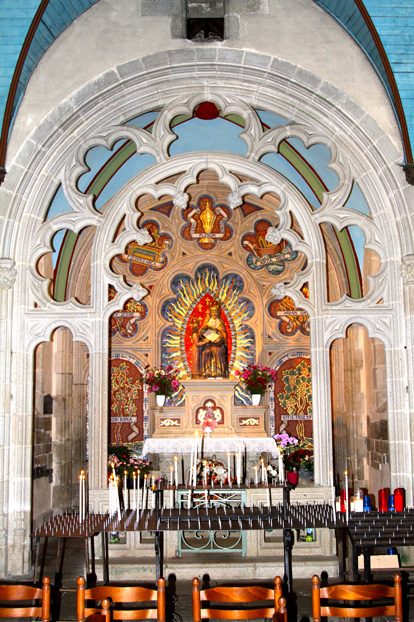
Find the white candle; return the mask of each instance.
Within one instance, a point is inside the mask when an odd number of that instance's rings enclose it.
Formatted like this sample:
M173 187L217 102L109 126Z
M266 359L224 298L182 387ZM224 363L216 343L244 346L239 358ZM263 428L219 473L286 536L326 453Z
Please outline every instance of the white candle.
M267 487L267 504L269 509L271 504L270 493L270 489L271 488Z
M330 471L330 483L332 491L332 500L333 514L334 522L336 525L336 497L334 483L333 477L333 473L334 472Z
M116 480L116 501L118 520L122 519L121 518L121 514L119 496L119 477L117 477Z
M170 469L170 486L173 486L174 468L171 464Z
M228 481L230 487L231 485L231 453L229 452L227 452L228 466Z
M191 447L190 464L189 472L188 485L190 486L192 485L193 471L193 462L194 458L193 453L194 455L194 447L193 443L191 443Z
M124 510L126 510L128 505L128 500L127 481L127 472L125 469L124 474L124 496L123 494L124 500Z
M112 506L113 502L112 485L112 475L110 475L109 478L108 484L109 504L109 515L112 516L113 510Z
M176 454L174 457L174 464L175 482L175 486L178 487L178 457Z
M344 472L345 478L345 494L346 514L346 521L348 524L349 520L349 494L348 485L349 487L348 480L348 472L346 471Z
M279 482L280 484L284 484L285 478L284 468L284 464L283 460L282 453L279 449L278 451L278 462L279 478Z
M194 463L194 475L193 484L195 488L197 484L197 462L198 442L198 433L199 432L195 431L195 444Z
M264 460L265 459L261 458L261 483L264 484L264 475L265 471L264 464Z
M82 497L83 499L82 490L82 479L83 471L81 471L79 478L79 521L82 522L83 520L83 502Z
M134 471L133 476L133 490L132 505L132 509L133 511L136 510L136 474Z
M140 471L138 468L137 473L137 501L136 508L137 514L139 517L140 505Z
M254 465L254 482L257 487L258 484L258 466L256 465Z

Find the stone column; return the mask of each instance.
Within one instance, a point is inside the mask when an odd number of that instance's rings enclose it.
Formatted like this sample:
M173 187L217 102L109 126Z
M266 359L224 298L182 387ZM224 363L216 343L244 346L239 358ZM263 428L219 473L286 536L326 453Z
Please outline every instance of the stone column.
M108 424L108 386L109 382L108 369L108 319L104 317L94 320L94 343L99 344L99 348L93 348L90 354L89 377L89 435L88 442L89 464L89 481L91 493L90 497L91 501L103 496L98 493L99 489L107 489Z
M8 422L10 413L11 379L11 344L12 322L13 288L17 274L14 261L7 258L0 258L0 367L1 371L0 378L0 576L7 576L8 548L8 512L9 506L8 499L9 495L10 433Z
M332 427L330 385L330 369L329 350L325 342L326 329L324 319L320 317L311 318L311 336L310 340L311 348L312 394L314 452L314 470L315 484L326 486L330 485L330 473L333 469L332 450Z
M398 483L399 486L405 485L408 504L412 505L414 501L414 484L412 474L413 473L412 466L414 462L414 254L410 254L402 257L401 272L403 283L404 314L406 325L406 342L404 347L404 351L406 356L407 376L407 383L406 390L408 394L408 402L410 426L409 435L411 447L410 455L411 459L408 469L408 475L405 479L405 484ZM404 432L408 435L408 429Z

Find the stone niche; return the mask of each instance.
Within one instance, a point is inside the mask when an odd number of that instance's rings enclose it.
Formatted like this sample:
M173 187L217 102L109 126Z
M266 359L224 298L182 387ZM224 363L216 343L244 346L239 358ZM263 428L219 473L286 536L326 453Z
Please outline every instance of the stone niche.
M194 430L200 430L202 412L211 409L218 420L218 424L214 431L214 437L226 437L237 436L253 438L265 437L269 435L268 426L267 405L251 406L234 406L234 389L239 380L223 379L193 379L182 382L185 389L185 405L178 407L151 407L151 438L177 437L184 438L194 435Z

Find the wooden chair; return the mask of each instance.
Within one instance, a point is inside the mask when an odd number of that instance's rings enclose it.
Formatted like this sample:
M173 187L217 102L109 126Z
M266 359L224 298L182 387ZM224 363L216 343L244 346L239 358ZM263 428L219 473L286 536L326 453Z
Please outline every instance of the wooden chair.
M349 585L341 584L328 587L320 588L320 580L317 575L313 575L312 604L314 622L320 622L321 617L330 616L342 618L368 618L378 616L394 616L397 622L403 622L403 605L401 575L396 574L394 578L394 587L378 584L369 584ZM337 601L354 601L346 604ZM321 605L321 599L327 599L325 603ZM388 604L383 604L385 599L389 600ZM370 605L367 601L373 601Z
M50 618L50 597L51 593L50 586L50 577L44 576L42 588L26 585L0 585L0 618L41 618L42 622L49 622ZM35 604L22 603L23 601L39 601Z
M209 618L224 619L243 619L272 618L279 606L279 600L282 596L282 579L277 576L274 581L274 588L268 588L257 586L243 586L217 587L200 590L200 583L198 578L193 578L193 622L199 622L203 619ZM207 605L202 608L202 601L208 601ZM246 603L251 605L246 607ZM256 607L252 604L256 602Z
M87 616L85 622L111 622L110 603L110 599L102 599L102 613L94 613Z
M282 598L279 598L279 606L277 610L273 616L273 622L288 622L288 618L286 604L286 600L284 597L280 597Z
M77 580L77 618L78 622L84 622L87 616L96 613L101 613L101 609L97 602L102 601L102 606L105 598L112 600L110 614L112 615L106 620L131 620L154 619L160 622L165 622L165 579L159 578L157 584L157 589L153 589L137 586L122 586L124 587L106 585L85 589L85 579L81 575ZM92 605L85 602L91 600L96 602ZM130 606L125 606L127 602Z

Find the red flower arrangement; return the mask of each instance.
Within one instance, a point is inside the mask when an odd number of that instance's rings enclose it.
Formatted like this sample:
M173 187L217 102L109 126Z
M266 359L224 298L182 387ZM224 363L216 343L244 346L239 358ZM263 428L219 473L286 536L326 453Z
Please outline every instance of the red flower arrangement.
M238 376L240 376L247 391L253 394L258 394L263 395L265 392L269 384L276 379L276 371L260 364L250 364L241 371L238 370L234 373Z
M153 392L157 395L164 395L168 397L172 396L179 388L179 382L176 377L175 372L172 366L162 367L158 368L153 368L145 372L144 380L149 392Z

